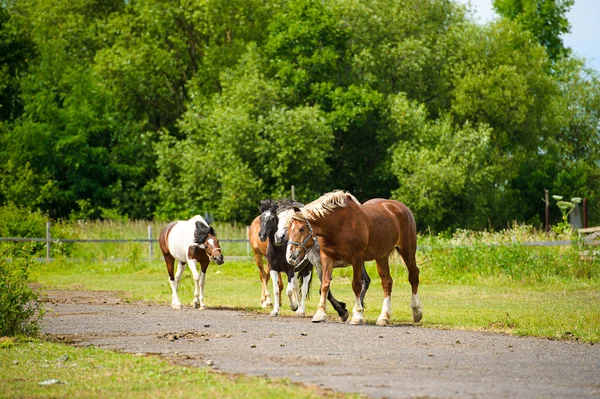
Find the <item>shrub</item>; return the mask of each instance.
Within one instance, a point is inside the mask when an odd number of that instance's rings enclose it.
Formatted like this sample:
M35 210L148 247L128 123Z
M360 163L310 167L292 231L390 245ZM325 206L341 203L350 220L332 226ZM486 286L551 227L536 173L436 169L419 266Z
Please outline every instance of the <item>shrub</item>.
M28 285L28 271L31 261L29 257L18 256L17 251L5 251L0 254L0 336L28 335L32 335L38 332L39 328L39 323L44 313L38 294L31 289ZM27 253L33 250L26 248L19 253ZM24 247L32 246L32 244L28 244Z
M41 238L46 236L45 226L47 218L38 211L31 211L27 209L18 207L12 203L8 203L7 205L0 207L0 237L12 237ZM17 254L24 249L32 251L26 254L22 253L25 256L30 255L43 256L45 245L42 241L32 245L24 246L12 243L2 243L1 250L7 250Z

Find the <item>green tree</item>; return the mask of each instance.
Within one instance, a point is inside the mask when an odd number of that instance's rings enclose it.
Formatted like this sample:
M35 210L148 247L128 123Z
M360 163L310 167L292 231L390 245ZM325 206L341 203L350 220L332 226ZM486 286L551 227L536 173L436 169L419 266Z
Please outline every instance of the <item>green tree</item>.
M498 14L511 20L515 20L522 26L533 34L541 45L546 48L549 57L552 61L556 61L561 58L569 55L570 50L564 46L561 36L570 32L570 25L566 15L573 5L575 0L493 0L493 7Z

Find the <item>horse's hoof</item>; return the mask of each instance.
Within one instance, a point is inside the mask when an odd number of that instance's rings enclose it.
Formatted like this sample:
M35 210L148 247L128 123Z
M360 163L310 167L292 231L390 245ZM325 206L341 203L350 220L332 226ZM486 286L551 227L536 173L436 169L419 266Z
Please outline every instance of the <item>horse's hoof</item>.
M277 317L279 313L278 312L278 311L273 310L270 314L271 317Z
M355 318L353 317L350 322L349 324L352 325L360 325L364 324L364 319L360 318Z
M182 306L181 305L180 303L174 303L176 304L171 304L171 307L176 310L180 310Z
M290 305L292 311L294 311L294 312L298 310L298 306L297 304L295 305Z
M382 327L390 325L389 324L389 319L385 318L380 316L377 321L376 324L378 326L382 326Z
M202 305L197 309L201 310L205 310L206 308L206 306L204 305Z
M421 309L419 309L413 308L413 318L414 322L420 322L422 318L422 313Z
M301 317L305 317L305 315L306 315L304 311L296 311L296 316Z
M193 307L197 309L201 308L201 304L197 302L193 302Z
M326 317L325 313L321 313L317 312L313 317L311 321L314 323L326 322Z
M349 316L349 313L347 309L345 309L345 312L341 315L340 316L342 322L346 322Z

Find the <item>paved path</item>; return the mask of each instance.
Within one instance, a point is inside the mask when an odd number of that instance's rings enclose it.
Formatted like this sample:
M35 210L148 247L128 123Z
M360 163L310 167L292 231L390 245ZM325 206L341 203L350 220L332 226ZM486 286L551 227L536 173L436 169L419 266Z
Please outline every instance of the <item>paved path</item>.
M134 353L158 354L183 364L206 367L208 361L216 371L288 378L292 380L344 392L357 392L373 398L600 398L600 345L542 339L514 337L490 333L438 330L409 325L395 325L390 327L352 326L338 322L312 324L308 318L271 318L267 315L231 310L199 310L187 308L177 312L166 306L119 303L119 299L107 293L104 297L88 292L49 292L44 331L68 342Z

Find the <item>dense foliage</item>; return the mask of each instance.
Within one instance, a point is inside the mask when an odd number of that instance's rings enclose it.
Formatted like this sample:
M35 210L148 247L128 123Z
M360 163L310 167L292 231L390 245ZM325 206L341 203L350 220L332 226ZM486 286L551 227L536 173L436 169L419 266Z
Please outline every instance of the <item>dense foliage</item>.
M448 0L232 0L170 1L156 0L21 0L0 2L0 204L13 203L57 217L95 218L112 217L173 219L207 211L219 220L247 223L255 216L258 199L288 195L293 184L299 200L308 201L331 189L348 189L361 200L377 197L395 197L413 208L420 229L479 228L504 225L513 220L538 224L543 216L543 188L554 194L589 198L591 223L600 222L600 79L565 48L559 37L570 28L565 17L572 0L494 1L502 18L485 25L474 24L464 7Z
M30 258L21 256L23 252L31 252L27 249L18 252L6 251L0 252L0 336L31 335L36 334L40 326L39 322L44 313L38 293L32 290L28 284L29 269L31 264Z

